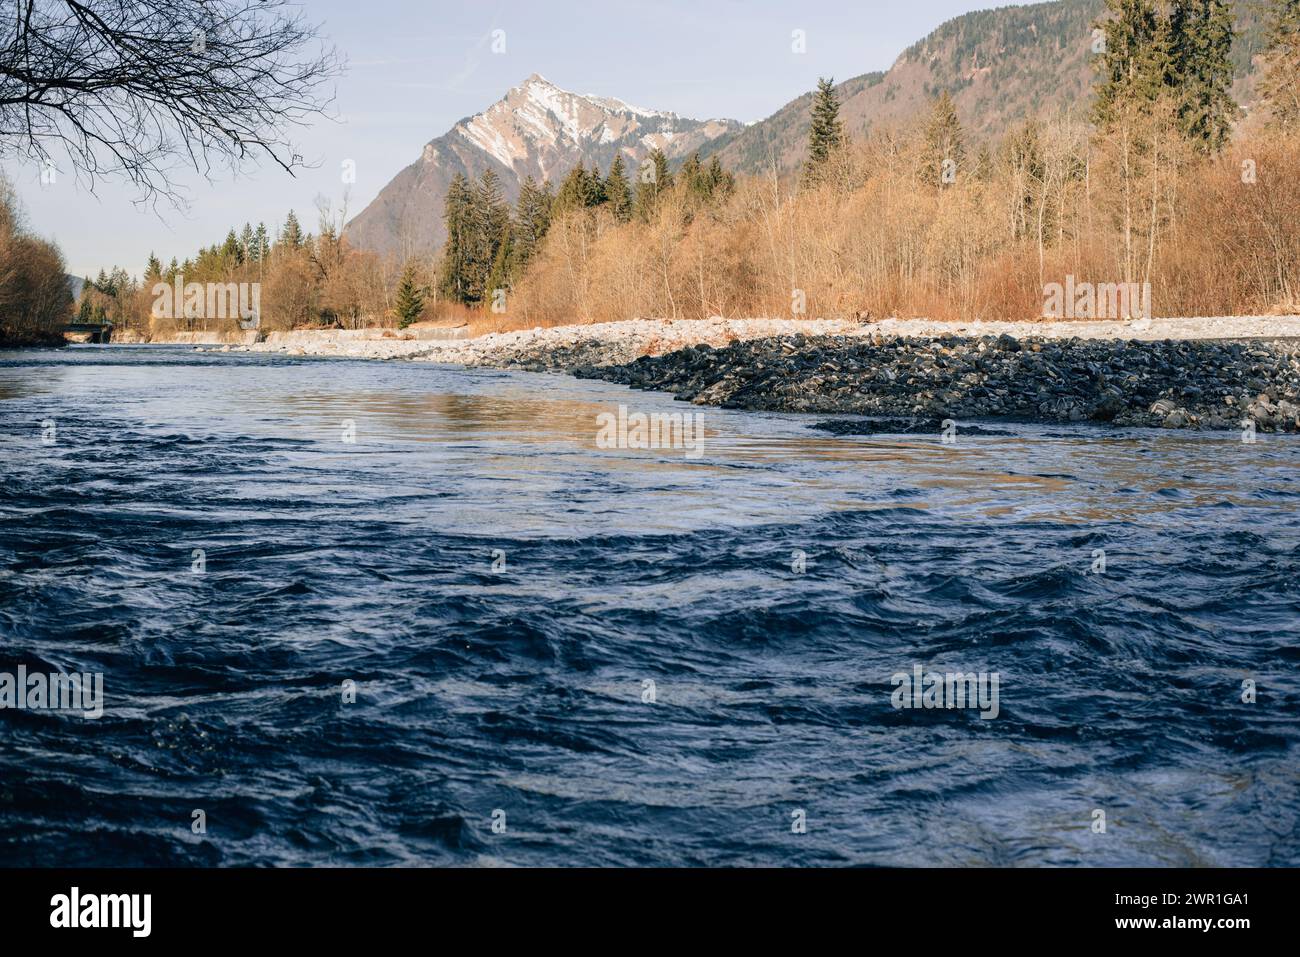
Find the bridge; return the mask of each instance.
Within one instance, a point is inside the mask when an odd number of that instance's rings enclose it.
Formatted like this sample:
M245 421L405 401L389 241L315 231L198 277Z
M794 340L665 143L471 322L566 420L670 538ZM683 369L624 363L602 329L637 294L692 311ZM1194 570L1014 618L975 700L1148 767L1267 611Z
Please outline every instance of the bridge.
M64 326L64 333L84 333L90 335L90 342L98 344L106 344L110 342L114 324L110 322L100 323L78 323L74 322Z

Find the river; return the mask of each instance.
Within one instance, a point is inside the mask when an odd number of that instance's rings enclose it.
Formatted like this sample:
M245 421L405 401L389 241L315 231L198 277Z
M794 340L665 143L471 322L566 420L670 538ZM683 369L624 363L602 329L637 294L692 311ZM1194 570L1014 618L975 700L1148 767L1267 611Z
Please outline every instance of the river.
M517 372L124 345L0 353L0 670L103 674L103 716L15 707L0 710L0 865L1300 865L1300 438L1080 427L1001 425L999 434L839 437L809 428L819 417L694 408L609 383ZM596 415L624 406L642 413L700 411L706 431L703 453L597 447ZM898 678L914 671L996 676L997 709L896 707Z

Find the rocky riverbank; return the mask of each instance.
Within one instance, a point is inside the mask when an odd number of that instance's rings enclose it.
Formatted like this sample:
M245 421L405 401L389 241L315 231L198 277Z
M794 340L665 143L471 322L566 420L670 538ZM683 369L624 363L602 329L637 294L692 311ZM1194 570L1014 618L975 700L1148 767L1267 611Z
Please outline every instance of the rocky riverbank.
M840 420L827 424L834 432L931 429L944 420L996 419L1051 422L1093 421L1135 426L1236 430L1249 418L1260 431L1300 432L1300 316L1199 318L1125 322L943 324L920 320L890 320L868 325L829 320L643 320L516 331L456 341L431 342L368 330L345 334L287 333L247 348L296 354L397 359L571 374L672 393L694 403L747 409L881 417L887 421Z
M700 345L615 365L590 364L584 354L550 352L511 363L514 367L554 370L672 394L694 403L755 410L883 416L928 429L946 420L998 419L1049 422L1108 422L1116 425L1239 430L1249 418L1259 431L1300 432L1300 345L1293 341L1113 341L1018 339L1009 336L927 339L798 335L733 343L722 348Z

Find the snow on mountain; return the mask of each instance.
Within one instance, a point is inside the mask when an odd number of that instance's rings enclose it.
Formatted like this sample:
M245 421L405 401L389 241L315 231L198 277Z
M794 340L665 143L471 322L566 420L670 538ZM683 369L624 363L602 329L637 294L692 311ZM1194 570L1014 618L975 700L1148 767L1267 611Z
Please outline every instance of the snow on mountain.
M348 239L361 247L404 256L440 246L446 236L441 215L447 188L456 172L475 177L490 167L500 175L506 195L514 200L525 177L557 183L578 163L596 164L605 172L618 152L632 168L657 147L674 161L718 137L743 128L736 120L693 120L673 113L636 107L616 98L570 93L535 73L485 110L456 124L451 130L426 144L420 158L403 169L347 227Z

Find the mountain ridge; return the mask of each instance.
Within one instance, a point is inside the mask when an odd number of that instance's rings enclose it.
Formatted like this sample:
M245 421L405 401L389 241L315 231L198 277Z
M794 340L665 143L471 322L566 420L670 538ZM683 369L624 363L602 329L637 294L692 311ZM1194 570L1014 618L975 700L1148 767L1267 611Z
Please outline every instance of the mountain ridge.
M455 174L475 177L492 168L501 179L504 195L513 202L525 177L556 182L578 163L607 168L617 153L634 166L658 148L672 160L681 159L703 145L744 126L737 120L712 118L698 121L669 111L643 108L614 97L566 91L535 72L487 109L459 121L447 132L425 144L419 159L405 167L345 229L345 234L355 245L404 257L440 246L445 237L441 203Z
M876 126L910 122L928 115L933 98L945 89L952 97L965 132L973 141L987 141L1004 135L1016 122L1068 110L1084 120L1090 110L1094 77L1092 58L1093 30L1106 11L1105 0L1053 0L1043 3L977 10L949 19L902 52L888 70L865 73L836 84L845 131L855 137L865 136ZM780 174L794 173L804 159L812 94L808 92L789 102L766 119L743 130L725 134L700 151L705 159L714 155L732 172L750 174L769 171L774 164ZM1234 12L1238 31L1233 50L1238 102L1249 103L1253 57L1263 48L1263 32L1258 13L1248 3L1238 3Z

